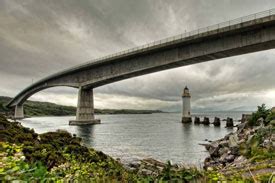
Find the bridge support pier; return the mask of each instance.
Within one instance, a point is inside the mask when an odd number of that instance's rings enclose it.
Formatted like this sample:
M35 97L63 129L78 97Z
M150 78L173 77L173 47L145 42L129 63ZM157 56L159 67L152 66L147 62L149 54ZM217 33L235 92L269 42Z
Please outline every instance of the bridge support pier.
M78 95L78 99L76 116L76 120L73 120L69 121L69 125L84 125L99 124L100 122L100 120L99 119L95 119L94 114L94 107L93 94L93 90L85 90L80 87L79 90Z
M15 119L23 119L24 117L24 110L23 105L19 105L19 104L15 106L14 120Z

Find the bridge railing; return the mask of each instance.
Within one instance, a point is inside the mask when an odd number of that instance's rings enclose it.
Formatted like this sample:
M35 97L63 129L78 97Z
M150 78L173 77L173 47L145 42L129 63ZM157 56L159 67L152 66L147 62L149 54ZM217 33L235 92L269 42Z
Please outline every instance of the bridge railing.
M191 36L197 35L203 33L205 33L223 28L234 25L249 21L255 20L256 19L265 17L273 15L275 15L275 8L269 10L260 12L253 14L245 16L235 19L227 21L217 24L206 27L191 31L178 35L164 39L156 41L143 45L126 50L109 55L99 58L90 61L89 63L92 63L98 61L104 60L115 57L120 56L134 52L140 50L145 50L151 47L164 44L170 43L172 42L181 40Z

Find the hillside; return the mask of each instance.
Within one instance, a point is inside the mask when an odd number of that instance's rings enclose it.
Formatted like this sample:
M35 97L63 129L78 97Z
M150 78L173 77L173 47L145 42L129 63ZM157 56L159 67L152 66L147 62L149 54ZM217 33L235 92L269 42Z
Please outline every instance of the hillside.
M26 116L64 116L75 115L76 111L76 107L70 106L59 105L57 104L47 102L29 101L29 100L24 103L24 111ZM95 113L98 114L147 114L158 113L162 113L162 111L158 110L143 110L123 109L95 109ZM11 99L12 98L8 97L0 96L0 113L3 113L8 111L8 109L4 107Z

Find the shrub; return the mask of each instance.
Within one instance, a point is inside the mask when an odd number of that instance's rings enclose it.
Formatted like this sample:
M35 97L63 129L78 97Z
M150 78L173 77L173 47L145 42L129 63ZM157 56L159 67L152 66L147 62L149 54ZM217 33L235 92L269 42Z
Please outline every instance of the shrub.
M250 119L248 124L251 126L256 126L261 124L258 124L258 119L263 118L264 121L267 125L267 121L266 120L270 113L271 113L270 109L266 109L266 108L265 104L260 105L262 106L258 106L258 110L256 112L252 113L252 115L251 119Z

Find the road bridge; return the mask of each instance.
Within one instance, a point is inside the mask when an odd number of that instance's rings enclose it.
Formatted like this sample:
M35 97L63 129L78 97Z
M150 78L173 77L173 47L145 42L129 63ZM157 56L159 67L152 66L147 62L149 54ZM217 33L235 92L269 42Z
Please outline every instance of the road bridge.
M66 86L68 87L79 88L76 120L70 122L70 124L88 124L99 123L99 120L95 120L94 115L93 88L129 78L183 66L234 56L271 49L275 48L275 8L267 11L261 12L207 27L155 42L135 48L118 53L94 60L84 64L65 70L49 76L31 85L22 91L9 102L6 106L15 108L15 118L24 118L23 104L29 97L35 93L50 87Z

